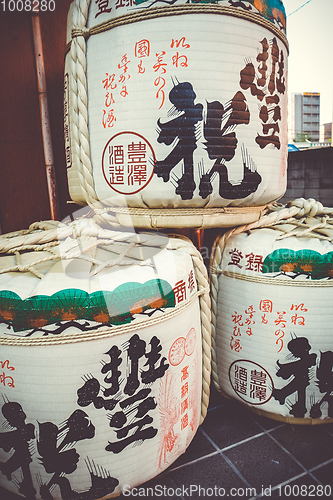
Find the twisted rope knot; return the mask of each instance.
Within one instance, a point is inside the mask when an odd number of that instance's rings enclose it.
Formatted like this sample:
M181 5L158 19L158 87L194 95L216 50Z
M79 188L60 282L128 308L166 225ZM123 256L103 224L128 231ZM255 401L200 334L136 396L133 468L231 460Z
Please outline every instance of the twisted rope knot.
M86 39L89 38L90 34L90 29L83 27L74 26L72 29L71 34L72 38L82 36Z
M210 267L209 265L209 274L211 275L215 274L216 275L221 275L223 272L219 267L215 265L211 265Z
M287 206L291 207L294 206L299 208L299 212L295 216L296 218L300 218L306 215L310 217L315 217L317 214L324 213L324 209L323 205L319 202L312 198L306 199L302 198L298 198L293 201L288 203Z

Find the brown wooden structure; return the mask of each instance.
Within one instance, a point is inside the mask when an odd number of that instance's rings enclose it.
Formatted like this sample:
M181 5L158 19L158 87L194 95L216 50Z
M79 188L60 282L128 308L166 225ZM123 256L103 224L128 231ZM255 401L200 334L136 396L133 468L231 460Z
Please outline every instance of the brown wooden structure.
M2 233L25 229L32 223L41 220L51 219L43 143L33 37L32 14L28 12L7 11L0 14L0 36L1 58L0 85L1 92L0 103L0 220ZM50 124L59 207L59 218L62 219L80 207L68 203L70 197L68 191L63 132L63 79L66 36L67 13L72 0L56 0L54 12L40 12L39 16L44 57Z

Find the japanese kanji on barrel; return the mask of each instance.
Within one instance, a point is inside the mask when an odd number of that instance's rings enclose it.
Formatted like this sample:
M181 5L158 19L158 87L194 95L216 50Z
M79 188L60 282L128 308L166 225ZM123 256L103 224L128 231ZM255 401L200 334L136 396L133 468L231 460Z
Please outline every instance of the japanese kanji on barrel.
M210 374L210 307L207 274L200 255L189 240L165 235L118 232L100 228L90 219L82 219L69 224L48 222L32 225L29 231L0 237L0 329L2 398L0 408L0 485L27 498L62 500L82 495L88 500L109 498L152 478L168 467L187 447L207 412Z
M134 2L75 0L69 10L65 80L65 133L69 188L72 199L79 204L88 204L96 207L127 207L131 209L205 209L238 210L239 222L247 209L253 221L258 218L258 210L283 195L286 187L287 147L287 66L288 46L285 33L285 12L281 0L199 2L179 0L168 5L162 0L146 0ZM191 226L198 225L193 219Z
M211 265L213 364L214 379L217 387L223 394L241 401L260 414L298 424L311 424L333 422L333 357L332 328L333 314L330 305L333 298L333 209L325 208L314 200L304 200L300 199L263 217L260 222L241 227L227 233L216 240Z

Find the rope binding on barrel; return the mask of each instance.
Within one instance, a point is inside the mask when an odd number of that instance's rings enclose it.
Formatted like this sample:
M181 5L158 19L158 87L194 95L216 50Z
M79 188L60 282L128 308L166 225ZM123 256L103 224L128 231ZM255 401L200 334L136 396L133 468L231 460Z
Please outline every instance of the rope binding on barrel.
M150 9L142 9L136 12L125 14L103 22L90 28L74 26L71 32L72 39L79 36L82 36L87 39L91 36L110 30L117 27L157 18L191 14L209 14L230 16L256 23L272 31L285 45L289 53L289 45L285 34L279 28L259 14L249 11L245 12L230 6L222 6L218 4L184 4L180 5L171 5L167 7L157 7ZM66 53L70 50L71 40L66 47Z

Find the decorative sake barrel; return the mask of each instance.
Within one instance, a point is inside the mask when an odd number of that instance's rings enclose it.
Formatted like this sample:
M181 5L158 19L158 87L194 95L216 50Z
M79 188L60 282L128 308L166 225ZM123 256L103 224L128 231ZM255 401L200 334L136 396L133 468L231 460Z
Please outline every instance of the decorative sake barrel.
M288 47L285 31L285 12L281 0L251 0L247 1L223 0L213 2L176 0L166 4L165 0L105 1L75 0L69 10L65 78L65 139L70 195L76 203L97 208L108 207L109 212L121 225L143 227L201 227L232 226L252 222L258 219L266 205L280 198L286 190L287 146L287 65Z
M331 304L333 299L333 209L328 209L313 200L299 199L267 215L257 224L251 224L229 232L216 240L211 265L213 364L214 379L217 387L224 395L238 400L256 412L275 419L297 424L315 424L333 422L333 338L332 333L333 313Z
M210 306L207 275L199 253L189 240L155 234L117 232L100 228L90 219L84 219L68 224L36 223L27 231L0 237L0 361L1 365L0 454L0 485L27 498L63 500L82 497L88 500L109 498L151 479L169 466L188 446L207 411L210 373Z

